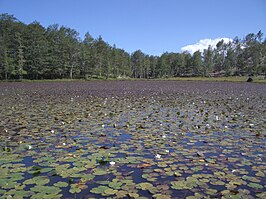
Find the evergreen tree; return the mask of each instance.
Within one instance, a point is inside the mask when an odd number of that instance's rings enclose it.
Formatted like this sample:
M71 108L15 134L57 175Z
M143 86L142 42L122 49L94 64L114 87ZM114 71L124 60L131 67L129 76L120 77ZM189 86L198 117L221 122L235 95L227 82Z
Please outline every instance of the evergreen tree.
M213 51L211 47L212 46L208 46L208 49L205 49L203 53L204 65L203 63L202 72L203 76L207 76L211 71L212 73L213 67Z
M202 67L203 65L201 53L198 49L198 51L194 52L192 59L193 60L192 63L193 67L192 74L193 76L197 76L202 75Z
M16 55L16 63L17 63L15 68L15 72L14 76L15 75L20 79L18 80L22 80L23 79L23 75L27 74L27 71L24 70L24 64L26 61L24 57L24 47L22 43L21 33L20 35L20 33L16 33L16 40L17 44Z
M144 76L143 71L145 54L140 50L135 51L132 55L131 58L133 65L133 77L136 78L143 78Z
M95 43L95 41L93 37L88 33L87 34L86 32L85 37L82 43L81 50L81 60L82 60L81 64L82 70L81 68L82 74L82 76L84 76L88 78L89 75L91 78L94 73L95 67L94 69L96 58L96 52L94 47Z
M25 38L25 60L26 58L25 68L28 72L28 77L32 79L37 79L42 78L45 72L47 67L48 57L48 44L47 39L45 34L46 32L45 28L42 26L37 22L33 22L27 26L25 35L24 40Z

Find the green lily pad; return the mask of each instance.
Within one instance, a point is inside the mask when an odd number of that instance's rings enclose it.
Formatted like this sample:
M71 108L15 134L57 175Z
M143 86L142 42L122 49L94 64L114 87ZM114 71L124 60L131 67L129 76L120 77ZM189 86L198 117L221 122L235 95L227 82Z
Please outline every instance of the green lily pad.
M148 190L154 186L150 183L144 182L142 183L140 183L136 185L136 188L143 190Z
M106 186L104 186L100 185L100 186L93 188L90 190L91 193L100 194L104 193L107 189L111 189Z
M108 173L106 170L101 169L97 169L93 171L95 172L92 174L97 175L104 175Z
M50 182L50 179L44 176L36 176L38 177L31 178L27 180L26 180L22 183L26 185L30 184L43 185L44 185Z
M109 188L104 191L104 195L107 195L108 196L116 194L118 191L119 190L115 190L113 189Z
M116 189L120 189L123 183L121 182L117 182L113 181L111 182L107 185L111 188Z
M170 186L174 189L180 190L184 189L188 189L190 187L187 186L185 181L175 181L171 182L172 186Z
M70 188L69 192L74 194L75 193L80 193L81 191L81 190L78 186L77 184L71 184L71 188Z
M69 184L65 182L60 182L62 181L55 183L54 186L59 187L67 187Z
M24 174L22 173L12 173L10 176L10 178L14 181L18 181L24 179Z
M129 197L134 198L139 198L139 194L138 193L134 193L130 192L128 193Z
M122 198L127 196L128 192L123 190L119 190L116 194L116 195L118 198Z
M256 183L256 182L260 182L260 180L255 177L251 176L243 175L245 176L242 176L243 181L244 180L248 180Z
M263 186L257 183L248 183L247 186L258 189L262 189L263 187Z

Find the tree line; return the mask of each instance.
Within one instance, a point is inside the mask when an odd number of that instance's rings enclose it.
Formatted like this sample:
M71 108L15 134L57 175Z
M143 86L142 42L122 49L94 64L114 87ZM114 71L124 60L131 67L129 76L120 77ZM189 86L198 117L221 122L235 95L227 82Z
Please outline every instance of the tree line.
M24 78L31 79L84 78L118 78L122 77L141 78L159 78L193 76L218 76L253 75L266 75L266 40L260 30L257 34L251 33L240 39L236 36L232 42L226 43L222 40L218 42L215 48L209 47L202 52L197 51L192 54L185 52L180 53L166 52L159 56L148 55L139 50L130 54L124 50L110 45L104 41L102 37L94 38L88 33L85 34L84 39L80 39L79 34L76 30L56 24L51 25L46 28L42 26L39 22L35 21L27 25L17 19L13 15L5 14L0 14L0 79L20 79Z

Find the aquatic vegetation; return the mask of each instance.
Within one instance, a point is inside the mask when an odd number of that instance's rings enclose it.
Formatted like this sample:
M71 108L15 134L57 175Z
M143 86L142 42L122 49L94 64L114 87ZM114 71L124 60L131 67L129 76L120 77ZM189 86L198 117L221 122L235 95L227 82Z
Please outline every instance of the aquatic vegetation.
M96 82L42 83L0 83L0 198L12 197L19 198L86 198L90 197L173 198L191 198L222 197L226 198L265 197L266 187L265 183L266 165L265 161L266 97L266 86L263 84L203 82L147 81L94 81Z

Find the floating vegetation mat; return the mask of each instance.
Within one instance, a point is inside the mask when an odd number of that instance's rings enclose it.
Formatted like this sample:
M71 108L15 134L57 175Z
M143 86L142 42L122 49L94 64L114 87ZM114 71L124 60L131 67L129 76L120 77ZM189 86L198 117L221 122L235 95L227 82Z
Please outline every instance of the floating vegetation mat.
M266 198L265 176L266 172L265 152L266 118L266 84L239 83L154 81L96 81L94 82L42 83L0 83L0 198L124 198Z

